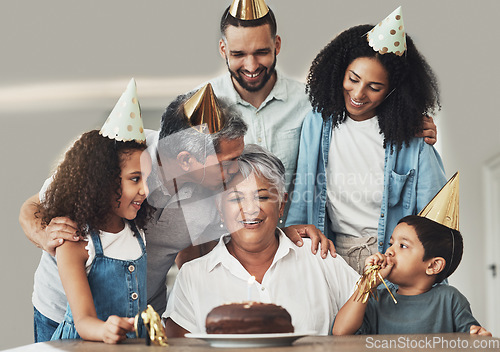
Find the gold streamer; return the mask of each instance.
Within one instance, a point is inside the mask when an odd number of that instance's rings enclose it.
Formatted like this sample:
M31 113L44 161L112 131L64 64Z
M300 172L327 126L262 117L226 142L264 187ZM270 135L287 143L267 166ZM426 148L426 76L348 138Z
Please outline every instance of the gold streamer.
M137 336L139 332L138 327L140 317L147 331L146 342L149 346L151 342L156 345L163 346L168 346L167 339L165 331L161 322L161 318L151 305L147 305L147 308L143 311L137 314L135 318L134 325Z
M396 300L380 273L381 266L377 265L373 265L366 269L364 273L358 280L356 284L357 288L355 292L356 294L355 301L359 302L366 303L370 296L371 295L374 299L378 300L378 295L376 290L377 286L377 278L383 283L390 294L395 304L397 304Z

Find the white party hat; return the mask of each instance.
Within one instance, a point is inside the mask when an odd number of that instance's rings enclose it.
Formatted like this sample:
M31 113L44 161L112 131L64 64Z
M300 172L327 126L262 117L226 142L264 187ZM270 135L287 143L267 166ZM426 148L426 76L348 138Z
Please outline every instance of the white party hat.
M370 31L368 32L367 37L369 44L373 49L381 54L393 53L399 56L402 56L406 49L406 35L403 20L401 5Z
M135 80L132 78L129 83L126 90L122 94L100 131L100 134L105 137L119 141L130 141L134 140L140 143L145 143L146 140L144 131L139 102L137 97L136 84Z

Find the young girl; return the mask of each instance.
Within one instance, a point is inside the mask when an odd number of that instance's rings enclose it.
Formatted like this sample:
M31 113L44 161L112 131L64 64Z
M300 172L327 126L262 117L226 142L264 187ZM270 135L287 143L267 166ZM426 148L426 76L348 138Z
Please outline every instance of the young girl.
M76 224L84 241L73 242L67 241L56 249L56 258L60 276L69 304L64 320L53 334L52 339L66 339L79 338L110 343L116 343L128 337L134 337L134 316L146 308L146 255L143 229L151 209L146 200L148 192L146 180L151 170L151 160L147 152L141 121L138 127L121 118L140 120L137 98L133 97L124 103L120 100L101 131L95 130L83 134L74 144L66 154L47 189L39 210L42 223L46 225L55 217L63 216L72 219ZM131 104L137 108L136 112L117 113L117 110L126 108ZM124 136L120 131L130 132L136 128L136 136ZM128 87L135 92L135 83ZM116 116L120 121L113 121Z

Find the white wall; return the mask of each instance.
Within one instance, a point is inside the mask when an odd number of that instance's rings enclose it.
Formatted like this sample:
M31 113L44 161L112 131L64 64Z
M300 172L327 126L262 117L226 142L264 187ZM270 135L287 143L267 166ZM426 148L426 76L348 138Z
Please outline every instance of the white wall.
M219 16L231 0L152 1L138 2L129 0L87 1L56 0L34 1L2 1L0 28L2 35L2 58L0 67L1 183L4 197L0 214L4 230L4 252L0 259L2 284L0 299L3 317L0 321L0 349L32 343L32 311L31 300L32 280L41 252L25 238L17 221L19 208L24 200L38 191L64 147L83 131L100 126L132 76L136 78L146 127L157 128L162 110L175 95L187 91L225 69L217 50ZM486 160L500 153L500 120L496 111L499 90L498 43L499 32L497 19L500 3L496 0L465 2L453 0L400 0L344 2L327 0L267 0L276 14L283 43L277 66L288 75L304 81L309 64L322 47L341 30L360 23L376 23L402 4L406 29L436 72L441 82L443 110L438 116L440 145L448 177L459 169L461 173L461 229L465 239L464 260L450 281L468 297L478 321L485 322L487 311L484 291L486 275L481 167Z

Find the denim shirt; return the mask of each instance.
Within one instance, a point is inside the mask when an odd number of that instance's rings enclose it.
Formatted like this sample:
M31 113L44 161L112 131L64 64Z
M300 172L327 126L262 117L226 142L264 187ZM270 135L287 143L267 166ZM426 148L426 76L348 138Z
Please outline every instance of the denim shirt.
M434 196L446 182L446 178L442 161L436 150L421 138L415 138L398 150L396 145L391 153L391 143L385 149L384 188L378 226L378 249L382 254L389 246L389 241L393 231L399 220L405 216L417 214ZM298 224L313 224L335 242L335 236L329 228L326 208L327 198L327 180L326 175L328 156L332 134L332 120L324 121L319 113L313 111L308 114L302 127L296 177L289 211L286 226Z

